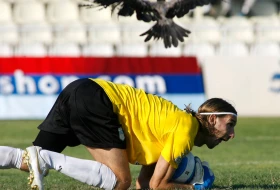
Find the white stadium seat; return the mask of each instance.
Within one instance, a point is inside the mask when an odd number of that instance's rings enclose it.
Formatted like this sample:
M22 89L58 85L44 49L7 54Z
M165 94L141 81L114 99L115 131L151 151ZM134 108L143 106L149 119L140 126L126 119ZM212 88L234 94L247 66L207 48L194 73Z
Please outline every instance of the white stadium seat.
M116 49L116 55L118 56L135 57L144 57L148 56L148 50L147 45L143 43L131 44L132 43L126 44L117 44Z
M115 55L115 53L114 49L113 44L107 43L92 43L82 46L82 56L87 57L111 57Z
M155 23L156 22L149 22L149 23L137 20L136 15L136 14L131 15L133 16L121 17L115 17L121 28L121 35L122 43L133 43L131 44L140 43L151 44L155 41L153 40L151 40L147 42L144 42L146 36L139 36L143 33L150 29Z
M12 57L14 55L13 48L11 45L7 44L0 43L0 57Z
M42 57L47 56L47 49L43 43L19 43L15 48L15 56L19 56L36 57Z
M165 48L163 42L161 41L159 42L155 42L150 45L149 55L152 57L178 57L182 56L182 50L180 46L177 47Z
M0 43L16 44L18 41L18 26L13 22L12 13L12 8L11 3L9 3L5 1L0 1Z
M11 22L8 22L4 23L0 23L0 43L16 44L18 42L19 38L18 29L18 25L15 24Z
M81 7L80 10L80 17L82 22L87 23L102 23L111 22L113 21L111 13L111 9L109 8L104 9L106 8L99 7L91 8Z
M88 42L91 43L120 43L121 41L121 33L120 26L117 24L113 22L107 22L103 24L93 24L88 26Z
M0 1L0 23L5 22L12 22L12 7L10 3L4 1Z
M280 57L280 47L278 43L276 42L258 42L251 46L251 48L250 55L257 56L275 56Z
M239 16L235 16L227 19L223 19L221 26L222 41L238 41L243 42L249 44L253 43L255 39L254 38L254 28L253 23L248 20L247 18Z
M191 33L189 37L191 41L198 42L207 42L215 44L219 42L221 37L220 31L219 24L215 19L208 17L204 18L198 19L193 20L190 24L183 25L185 26L183 27L191 31Z
M246 44L241 42L227 42L225 43L221 43L218 48L217 51L217 55L222 56L248 56L249 54L249 50Z
M207 43L204 42L200 43L187 43L183 48L183 55L186 56L193 56L197 57L200 63L204 62L203 61L203 58L211 56L215 56L215 48L211 43Z
M73 22L71 23L66 23L68 24L62 23L58 24L53 26L54 30L53 39L55 43L67 43L65 42L74 43L85 44L87 41L87 35L86 26L80 22Z
M14 19L16 23L21 24L36 23L41 22L45 22L45 9L44 4L39 1L33 0L25 0L23 1L16 1L14 7Z
M53 24L64 23L71 23L71 22L79 20L79 10L77 2L72 1L68 0L62 0L58 1L51 1L48 3L47 10L47 21Z
M269 17L262 17L256 18L258 17L252 18L252 22L254 22L255 26L255 31L256 41L258 42L271 41L275 41L280 42L280 22L278 17L273 16Z
M39 42L49 45L47 44L51 44L53 41L52 27L47 23L43 22L39 23L33 24L26 24L22 25L19 27L20 37L20 42L28 43L35 42Z
M81 50L79 45L75 43L56 43L50 46L48 55L51 57L80 57L81 55Z
M140 35L148 30L149 30L152 25L147 23L141 22L137 24L133 23L123 23L121 24L121 28L122 42L125 43L134 43L132 44L139 43L144 43L145 36L140 36ZM149 41L148 43L150 44L151 42Z

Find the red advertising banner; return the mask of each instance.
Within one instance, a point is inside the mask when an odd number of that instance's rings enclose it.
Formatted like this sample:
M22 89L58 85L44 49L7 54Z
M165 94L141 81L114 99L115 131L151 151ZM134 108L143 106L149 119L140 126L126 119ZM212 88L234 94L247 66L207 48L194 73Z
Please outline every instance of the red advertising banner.
M87 57L75 58L60 58L54 57L34 58L16 57L14 58L0 58L0 73L4 74L13 73L16 67L20 69L26 73L33 73L74 74L142 74L177 74L200 73L201 71L199 66L195 57L166 58L157 57L137 58L116 57L108 58L91 58Z
M148 93L157 94L171 101L178 106L182 106L191 103L195 109L204 101L204 89L201 69L195 57L147 57L143 58L121 57L100 58L96 57L80 57L76 58L64 57L43 57L39 58L23 57L15 57L11 58L0 58L0 119L41 119L45 117L55 100L57 96L62 90L66 86L71 82L79 78L101 78L118 83L127 84L134 87L143 89Z

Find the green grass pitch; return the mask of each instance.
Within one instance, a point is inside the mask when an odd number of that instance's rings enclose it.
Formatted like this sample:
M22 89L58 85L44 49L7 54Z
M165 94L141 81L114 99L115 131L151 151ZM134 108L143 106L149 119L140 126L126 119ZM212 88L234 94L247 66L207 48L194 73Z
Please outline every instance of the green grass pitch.
M210 150L205 147L200 148L194 147L193 154L198 156L203 160L207 160L215 174L216 178L213 189L280 189L280 118L240 118L236 127L236 135L235 139L228 142L223 143L214 149ZM37 126L41 121L0 121L0 146L9 146L23 148L30 146L38 131ZM89 190L93 188L59 173L55 171L51 171L48 177L46 177L44 182L46 190ZM27 182L28 173L13 169L8 170L0 170L0 190L20 190L29 189ZM86 159L92 158L83 146L79 146L74 148L67 148L63 153L68 155ZM131 165L131 171L134 181L138 174L140 167ZM131 189L135 187L133 182Z

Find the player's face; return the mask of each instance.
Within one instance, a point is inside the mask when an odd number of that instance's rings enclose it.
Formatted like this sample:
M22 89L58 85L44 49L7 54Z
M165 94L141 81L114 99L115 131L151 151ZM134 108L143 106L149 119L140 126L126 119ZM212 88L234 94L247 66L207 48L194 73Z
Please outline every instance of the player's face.
M213 135L208 136L206 139L206 143L207 147L211 149L218 145L223 141L227 141L230 139L234 138L235 134L234 128L236 124L237 120L236 116L231 115L227 115L223 117L218 117L214 115L212 115L209 121L213 129Z

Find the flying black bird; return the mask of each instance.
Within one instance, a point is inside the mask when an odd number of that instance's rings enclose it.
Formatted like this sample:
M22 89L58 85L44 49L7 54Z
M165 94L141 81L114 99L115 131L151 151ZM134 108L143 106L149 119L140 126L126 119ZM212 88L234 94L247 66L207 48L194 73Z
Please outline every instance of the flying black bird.
M157 0L156 2L147 0L88 0L98 5L102 6L106 8L110 6L112 7L112 12L118 10L117 13L120 16L131 16L136 12L137 19L146 22L156 21L156 23L147 31L141 34L140 36L146 36L145 42L149 41L151 38L158 39L163 39L164 44L166 48L173 46L177 47L179 42L178 41L184 42L184 37L188 37L190 31L176 24L173 20L175 16L179 18L183 16L196 7L205 5L209 4L212 0L171 0L167 1L163 0Z

